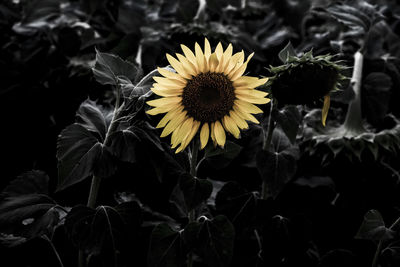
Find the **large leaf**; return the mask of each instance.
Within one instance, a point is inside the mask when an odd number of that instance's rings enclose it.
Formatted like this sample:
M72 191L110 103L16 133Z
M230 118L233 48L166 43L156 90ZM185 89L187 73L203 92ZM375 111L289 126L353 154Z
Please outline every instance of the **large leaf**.
M124 60L117 56L112 54L96 51L96 61L95 65L93 69L93 73L97 81L102 84L109 84L115 86L119 84L119 78L128 78L131 82L135 83L139 78L142 74L141 69L132 63Z
M156 226L152 232L150 239L150 243L148 255L148 267L168 267L183 266L185 258L185 254L183 253L181 233L173 229L167 224L163 223Z
M271 150L266 151L262 150L258 151L256 157L257 168L263 180L265 181L269 195L275 198L295 173L296 169L296 162L299 155L299 151L297 146L291 144L287 136L278 128L276 128L273 133Z
M133 163L136 161L136 153L135 149L137 142L141 140L140 139L135 133L129 130L123 130L113 133L110 137L111 142L110 146L110 149L113 155L114 155L119 159L122 161Z
M280 110L276 109L274 109L272 115L274 119L284 132L291 142L293 144L295 143L297 134L302 118L301 114L297 106L289 105L290 106L286 106Z
M175 189L172 193L171 197L171 201L180 209L182 215L186 214L197 207L199 205L207 200L210 196L213 190L212 184L207 180L201 179L194 177L188 173L185 173L180 176L179 182Z
M238 156L242 149L242 147L228 140L225 144L224 148L220 148L219 146L214 147L212 144L208 144L205 149L205 157L206 159L214 168L219 169L225 168L227 166Z
M33 170L24 173L19 176L15 179L10 182L2 192L0 195L4 197L13 197L21 195L30 194L48 194L48 187L49 177L45 172L37 170Z
M57 147L58 171L58 181L57 190L61 190L83 180L93 174L96 166L97 160L101 155L103 146L86 128L78 124L72 124L62 131L59 137Z
M215 201L216 209L218 213L226 215L236 227L238 229L248 226L255 220L256 210L256 202L257 200L255 194L252 192L246 192L243 187L239 184L235 182L227 182L221 189L218 193Z
M65 225L68 235L76 246L87 251L89 255L97 255L101 254L107 258L111 258L114 263L119 255L118 251L120 250L121 246L126 240L128 230L138 228L142 221L142 216L141 209L136 202L124 202L114 207L106 206L100 206L95 209L80 205L73 208L66 217Z
M187 225L184 230L184 240L189 249L193 249L195 253L199 255L207 266L224 267L229 265L232 258L235 235L235 231L234 227L228 218L223 215L220 215L210 220L204 217L198 222L194 222Z
M364 219L357 233L356 238L369 240L376 241L385 240L393 238L395 233L394 231L386 227L382 217L380 213L376 210L370 210L365 214Z
M104 140L108 127L106 119L107 115L104 110L94 102L87 98L80 106L78 110L76 115L77 119L77 123L78 123L87 129L87 130L98 134L101 139L101 141Z

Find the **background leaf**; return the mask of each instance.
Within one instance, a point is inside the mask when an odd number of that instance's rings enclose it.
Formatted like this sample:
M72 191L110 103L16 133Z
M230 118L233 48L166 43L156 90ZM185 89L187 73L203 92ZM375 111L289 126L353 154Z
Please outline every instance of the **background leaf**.
M365 214L364 219L356 235L356 238L370 240L374 241L387 240L393 238L394 232L390 229L386 228L385 224L381 215L377 210L370 210Z

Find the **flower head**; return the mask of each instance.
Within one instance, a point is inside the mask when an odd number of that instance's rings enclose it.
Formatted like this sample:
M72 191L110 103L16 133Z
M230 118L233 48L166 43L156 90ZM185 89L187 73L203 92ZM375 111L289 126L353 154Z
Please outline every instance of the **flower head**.
M312 50L299 57L290 56L285 64L280 66L269 68L274 75L270 80L271 89L273 97L281 104L293 104L295 105L310 104L324 98L324 102L322 110L322 123L324 126L330 105L330 93L338 90L338 86L341 80L346 79L340 72L347 67L340 65L341 61L332 61L333 56L327 55L313 56Z
M266 97L268 93L254 89L266 83L268 78L260 79L256 77L243 76L252 54L244 61L244 51L233 54L233 48L231 44L224 50L220 42L212 53L208 39L205 39L204 52L196 42L194 53L185 45L181 45L184 54L176 54L177 59L167 53L167 59L176 72L171 72L166 69L158 68L159 73L165 77L154 77L155 82L151 90L162 98L148 101L147 104L154 107L146 112L151 115L167 113L158 124L156 128L164 128L160 137L165 137L172 133L171 140L172 148L177 147L176 154L186 148L199 130L201 148L205 147L210 137L215 145L224 146L226 139L226 131L236 138L240 138L240 129L248 128L247 120L258 124L259 122L252 114L263 113L255 104L266 104L271 100Z

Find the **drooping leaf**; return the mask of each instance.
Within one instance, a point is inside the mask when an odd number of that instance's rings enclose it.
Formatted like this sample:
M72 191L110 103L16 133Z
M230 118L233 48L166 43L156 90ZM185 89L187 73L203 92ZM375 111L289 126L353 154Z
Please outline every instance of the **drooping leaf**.
M179 188L182 193L185 207L184 208L188 213L195 208L200 204L208 199L212 192L213 187L211 183L205 179L201 179L194 177L187 173L181 175L179 182Z
M93 174L97 161L101 154L102 144L84 127L78 124L72 124L62 131L59 137L57 147L58 171L58 181L57 190L61 190L83 180Z
M273 133L272 140L272 145L269 151L261 150L257 152L256 157L257 168L262 178L266 183L269 195L275 198L295 173L296 169L296 163L299 153L298 147L291 144L287 136L278 128L276 128Z
M48 175L44 172L39 170L33 170L24 173L19 176L15 179L11 181L7 187L2 191L0 195L6 197L13 197L21 195L30 194L48 194L48 185L49 179Z
M249 226L255 220L256 210L256 202L257 200L255 194L252 192L246 192L243 187L239 184L235 182L227 182L221 189L218 193L215 201L216 209L218 213L226 215L236 227L236 229L240 229L244 227Z
M189 249L193 249L195 253L199 255L205 263L209 266L222 267L229 266L233 255L233 250L235 235L235 231L234 227L227 217L223 215L219 215L210 220L204 217L200 222L194 222L187 225L184 230L183 236L185 243Z
M102 140L104 140L108 127L106 120L106 116L107 116L95 102L87 98L80 106L77 112L76 117L76 121L81 125L87 129L88 131L96 133Z
M183 253L182 240L181 233L173 229L167 224L162 223L156 226L152 232L150 239L150 243L148 255L148 267L166 267L183 266L185 259L185 254Z
M141 69L132 63L124 60L117 56L112 54L107 53L103 53L96 50L96 61L95 65L93 69L93 73L97 81L102 84L109 84L115 86L119 84L119 77L125 78L124 77L128 78L131 82L135 83L139 78L142 74Z
M112 134L110 137L111 141L110 149L113 155L114 155L119 159L122 161L133 163L136 161L136 157L135 147L137 143L140 139L135 133L129 130L122 130Z
M205 157L208 162L214 167L218 169L221 169L226 167L227 166L238 156L242 149L242 147L230 141L226 141L224 148L220 148L219 146L215 147L211 144L207 145L205 149Z
M300 123L301 123L302 117L299 110L296 106L290 105L278 110L279 109L274 109L272 115L274 119L289 139L292 144L294 144L296 140L297 131L298 131Z
M290 57L296 56L296 53L290 41L279 53L278 56L282 63L287 63Z
M387 240L393 238L394 234L394 231L386 227L382 217L378 210L370 210L365 214L364 219L356 235L356 238L370 240L374 241Z
M128 228L135 228L139 227L142 221L142 216L141 209L136 202L125 202L114 207L106 206L100 206L95 209L80 205L74 207L69 213L66 218L65 223L66 230L71 240L76 246L89 252L89 255L97 255L104 254L111 257L113 261L118 258L121 245L126 241Z

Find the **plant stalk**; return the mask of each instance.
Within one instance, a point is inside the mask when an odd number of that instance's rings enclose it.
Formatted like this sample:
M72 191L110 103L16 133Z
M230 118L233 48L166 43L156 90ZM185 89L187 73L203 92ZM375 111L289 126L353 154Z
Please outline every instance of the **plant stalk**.
M118 86L117 90L116 101L115 105L112 119L109 127L105 135L104 141L103 144L104 146L108 146L110 142L109 136L117 129L118 123L119 109L121 104L120 101L120 97L121 93L120 91L120 87ZM101 178L93 174L87 203L87 207L91 208L95 208L101 182ZM85 267L86 263L85 254L83 250L79 250L78 259L78 266L81 267Z
M271 99L271 104L270 111L268 119L268 127L266 132L264 131L263 147L261 148L265 151L268 151L270 148L273 133L275 126L275 122L274 122L272 114L274 110L275 110L277 105L277 101L275 99ZM268 189L265 180L263 180L262 185L261 194L261 198L263 199L267 199L268 197Z
M199 138L195 137L192 143L192 146L190 154L190 174L194 177L198 176L197 175L197 163L199 148L200 144L199 142ZM195 211L194 209L189 212L188 216L189 222L190 223L195 221ZM192 267L193 265L193 252L189 252L188 257L188 262L187 267Z
M383 242L384 241L380 240L377 246L377 248L373 259L372 266L372 267L376 267L378 266L378 262L379 256L381 252L383 244ZM400 216L389 228L389 230L393 230L394 228L400 224Z
M44 239L49 243L53 251L56 256L59 263L61 267L65 267L64 266L62 262L61 258L55 247L53 243L48 237L47 235L44 235L43 238Z
M363 66L363 54L358 50L354 55L354 64L352 76L351 81L351 85L355 95L354 99L351 102L348 107L346 118L344 124L345 129L356 134L364 132L365 130L362 123L361 104L361 85Z

